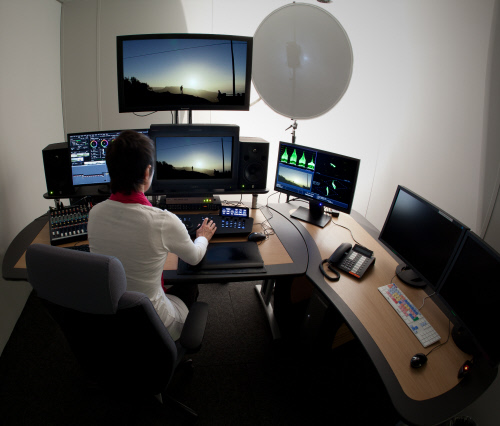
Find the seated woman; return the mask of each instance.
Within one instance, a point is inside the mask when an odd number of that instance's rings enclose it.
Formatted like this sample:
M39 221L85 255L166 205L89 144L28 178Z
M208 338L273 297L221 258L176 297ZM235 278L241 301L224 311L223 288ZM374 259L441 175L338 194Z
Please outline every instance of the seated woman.
M214 223L205 219L196 233L196 238L193 242L181 220L173 213L153 207L144 194L151 186L155 156L153 142L145 135L132 131L124 131L107 147L106 162L110 176L111 194L109 199L94 206L89 214L88 229L90 252L115 256L123 263L127 279L127 290L140 292L147 295L174 340L179 338L190 304L195 301L198 293L197 285L173 286L164 292L163 285L163 268L169 251L174 253L188 263L194 265L201 261L216 228Z

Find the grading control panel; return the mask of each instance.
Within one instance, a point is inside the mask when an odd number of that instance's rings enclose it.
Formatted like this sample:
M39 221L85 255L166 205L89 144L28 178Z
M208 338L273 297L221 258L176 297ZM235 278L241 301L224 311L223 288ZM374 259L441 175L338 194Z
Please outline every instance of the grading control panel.
M49 211L49 223L50 241L51 245L59 245L75 241L86 240L88 237L87 228L89 212L91 207L86 205L78 205L59 208Z

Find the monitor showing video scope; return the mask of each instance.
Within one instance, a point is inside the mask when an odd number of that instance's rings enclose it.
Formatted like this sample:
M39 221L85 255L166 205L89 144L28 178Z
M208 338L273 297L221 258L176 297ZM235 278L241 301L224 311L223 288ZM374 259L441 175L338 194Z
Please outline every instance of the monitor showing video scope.
M107 130L105 131L98 131L75 133L71 133L67 135L70 154L73 187L88 185L104 185L109 184L110 179L105 159L107 147L114 141L123 130ZM133 129L148 136L149 129Z
M339 212L350 213L352 206L360 163L359 159L295 144L280 141L277 163L275 183L274 187L276 191L282 192L309 202L309 208L300 206L291 216L318 226L323 227L329 222L330 216L324 214L324 207L329 207Z

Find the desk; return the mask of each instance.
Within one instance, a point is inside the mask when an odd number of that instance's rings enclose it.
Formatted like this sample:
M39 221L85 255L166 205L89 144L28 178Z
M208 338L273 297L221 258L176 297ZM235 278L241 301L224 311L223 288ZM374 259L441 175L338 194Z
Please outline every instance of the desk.
M431 425L440 423L456 414L470 404L486 390L496 377L497 371L482 363L475 363L474 373L461 380L457 378L458 369L469 356L460 351L451 340L445 345L432 353L426 366L417 370L409 368L410 357L416 353L430 350L434 346L424 349L397 314L376 288L390 282L395 274L397 262L378 242L349 215L342 214L331 221L348 227L360 243L373 250L377 261L361 280L342 273L340 281L332 283L326 280L320 272L318 266L321 260L329 257L334 249L342 242L352 242L350 232L331 223L322 229L290 218L289 214L298 204L281 203L251 211L254 222L254 231L261 232L260 223L266 216L276 233L259 246L267 270L267 274L209 276L181 276L176 274L177 258L169 254L164 271L164 277L171 283L194 280L205 282L213 282L264 279L267 283L274 278L305 276L313 283L318 295L342 316L350 330L361 343L371 359L385 386L396 410L408 424ZM48 218L45 214L27 226L12 242L5 255L2 272L5 279L26 279L24 252L29 244L36 242L48 243ZM442 342L447 338L449 321L447 317L433 299L427 299L422 312L442 337ZM424 290L406 287L396 278L396 282L415 305L419 307L425 294Z
M309 260L306 275L314 284L322 297L334 306L342 316L352 333L359 339L375 366L397 411L410 424L431 425L440 423L464 409L483 393L496 377L497 371L484 363L476 363L474 373L461 380L456 376L460 367L470 357L458 349L450 337L448 343L432 353L426 366L413 370L409 365L410 357L419 352L427 352L439 343L424 349L394 310L378 291L378 287L394 281L418 308L427 294L421 289L412 288L403 284L397 277L393 280L397 263L393 257L349 215L342 214L331 222L350 228L358 242L374 251L376 263L360 280L343 273L339 282L331 282L325 279L319 270L319 263L330 256L334 249L344 242L353 242L349 231L330 223L323 229L307 223L290 218L304 238L308 249ZM427 299L422 312L445 342L450 321L433 299ZM271 206L286 216L298 206L289 204L280 204Z

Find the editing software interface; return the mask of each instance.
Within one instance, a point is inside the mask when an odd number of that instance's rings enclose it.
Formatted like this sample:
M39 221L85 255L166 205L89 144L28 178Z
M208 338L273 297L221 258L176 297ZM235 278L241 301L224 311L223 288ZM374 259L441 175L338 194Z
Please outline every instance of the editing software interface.
M90 132L68 134L68 142L70 150L73 186L91 185L93 184L100 185L110 183L109 175L105 160L106 152L108 147L123 130L112 131ZM150 129L136 129L136 131L147 135Z
M278 157L278 167L275 185L276 189L321 203L325 203L346 212L350 212L355 189L359 164L359 160L336 154L281 142Z

